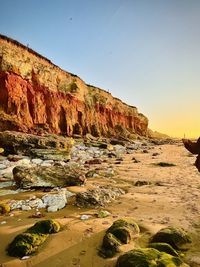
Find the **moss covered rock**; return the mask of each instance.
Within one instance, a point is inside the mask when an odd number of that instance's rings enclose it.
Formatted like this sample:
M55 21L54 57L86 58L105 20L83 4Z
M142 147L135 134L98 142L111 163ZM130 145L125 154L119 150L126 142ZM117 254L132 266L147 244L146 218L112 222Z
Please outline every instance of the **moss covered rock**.
M125 219L122 219L115 221L111 227L107 230L107 233L111 233L112 234L117 238L123 243L126 244L130 242L134 235L138 235L140 231L139 228L139 227L134 221Z
M37 223L27 230L27 232L32 233L33 233L50 234L59 232L60 228L60 224L54 220L50 219L49 220L45 220L37 222Z
M8 204L2 203L0 205L0 214L6 214L10 212L10 206Z
M158 251L167 253L173 256L179 256L176 250L170 245L166 243L153 243L149 244L149 247L152 248L159 250Z
M191 243L191 239L187 233L182 229L180 228L171 227L167 227L162 229L153 236L151 240L151 243L158 243L156 242L162 243L166 243L170 245L176 250L182 249L181 248L181 246L188 243Z
M184 263L177 257L175 257L164 252L161 252L153 248L147 248L143 249L138 249L132 250L124 254L118 258L117 262L116 267L178 267L176 266L183 267L189 267L188 265Z
M107 230L103 240L102 246L100 250L100 256L106 257L113 257L119 250L120 245L129 243L134 236L135 235L139 234L140 231L138 226L133 220L121 219L114 222L111 227Z
M15 238L9 245L7 249L7 251L10 256L21 257L33 254L37 250L40 245L44 243L44 242L47 238L49 234L56 233L60 230L60 226L59 223L53 220L44 220L38 222L27 230L26 232L18 235Z
M100 256L107 258L113 257L115 254L119 252L119 248L122 244L113 234L109 233L107 233L104 237L102 247L99 254L100 254Z
M49 235L43 234L27 233L24 233L17 235L10 245L8 247L7 251L10 256L21 257L28 255L29 255L35 252L41 244L45 241L48 236Z

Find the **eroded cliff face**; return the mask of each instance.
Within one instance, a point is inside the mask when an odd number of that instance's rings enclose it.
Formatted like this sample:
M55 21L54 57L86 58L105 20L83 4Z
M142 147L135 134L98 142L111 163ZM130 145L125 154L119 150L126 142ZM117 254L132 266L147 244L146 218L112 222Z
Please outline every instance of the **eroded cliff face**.
M70 73L64 71L39 54L17 42L0 35L0 130L15 130L24 132L37 133L47 132L52 133L69 135L90 133L95 136L107 136L126 135L127 137L136 134L146 136L148 124L148 120L144 115L139 113L135 107L130 106L115 98L109 93L96 87L85 84L79 77Z

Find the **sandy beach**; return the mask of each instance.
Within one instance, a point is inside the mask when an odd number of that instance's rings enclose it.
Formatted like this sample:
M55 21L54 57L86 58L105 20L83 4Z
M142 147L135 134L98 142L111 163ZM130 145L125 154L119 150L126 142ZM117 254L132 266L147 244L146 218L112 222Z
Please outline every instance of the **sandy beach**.
M98 256L98 249L100 248L104 232L117 218L133 218L139 225L143 225L149 232L154 233L163 227L171 225L181 227L190 232L195 232L195 242L198 242L198 230L200 219L200 175L193 165L195 158L187 152L180 142L176 144L154 145L146 154L142 151L135 151L131 154L123 155L123 160L120 164L116 164L115 159L109 159L106 163L102 163L102 168L112 165L116 171L116 175L111 178L89 178L85 187L69 187L68 189L73 192L78 192L86 190L89 188L94 188L98 185L107 185L119 187L125 190L125 194L110 204L103 208L112 214L105 218L97 218L95 214L98 213L98 209L84 209L73 205L73 200L63 209L57 212L51 213L43 212L45 219L52 218L57 220L62 226L62 231L49 237L48 239L35 255L26 260L22 260L7 256L5 250L7 246L17 234L21 233L40 219L28 218L34 211L12 211L13 216L3 214L0 218L0 223L5 220L6 223L0 225L0 233L1 237L0 250L0 258L1 266L8 267L26 266L55 267L74 266L89 267L110 267L115 266L117 257L110 259L104 259ZM22 193L15 195L10 195L2 196L0 200L7 201L10 199L24 199L31 195L39 196L45 193L35 191ZM198 244L195 243L190 256L194 262L192 266L200 266L200 259L198 255ZM133 243L122 246L122 251L126 251L138 246L137 240ZM176 164L172 167L160 167L153 164L159 162L168 162ZM84 214L92 216L87 220L80 220L80 216ZM135 186L136 181L146 181L147 185ZM137 163L133 162L133 157L140 161ZM156 152L158 156L151 156Z

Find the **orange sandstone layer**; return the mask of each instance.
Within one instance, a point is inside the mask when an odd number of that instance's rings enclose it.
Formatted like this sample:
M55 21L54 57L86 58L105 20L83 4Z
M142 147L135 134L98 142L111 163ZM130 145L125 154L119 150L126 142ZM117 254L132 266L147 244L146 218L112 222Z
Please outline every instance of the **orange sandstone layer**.
M136 107L129 106L113 96L108 92L93 86L88 85L77 76L63 70L44 57L38 54L31 49L7 37L0 35L0 130L15 130L24 132L37 133L47 132L51 133L71 135L76 134L84 135L83 134L90 133L95 136L110 136L125 135L130 138L132 134L147 136L148 120L143 114L138 112Z

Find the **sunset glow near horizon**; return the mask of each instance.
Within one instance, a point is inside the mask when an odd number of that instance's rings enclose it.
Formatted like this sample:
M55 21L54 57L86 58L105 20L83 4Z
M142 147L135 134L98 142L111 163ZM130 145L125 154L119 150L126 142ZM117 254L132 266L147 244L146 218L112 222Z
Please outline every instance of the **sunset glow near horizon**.
M139 111L149 118L149 128L176 137L194 138L200 136L200 26L200 0L170 0L166 1L158 0L83 0L42 0L29 1L25 0L1 0L0 33L17 40L48 58L55 64L67 71L76 74L87 83L92 84L108 91L114 96L129 104L137 107Z

